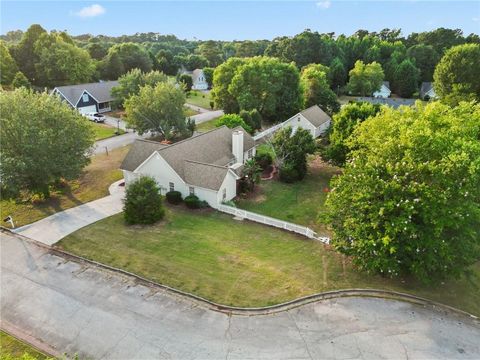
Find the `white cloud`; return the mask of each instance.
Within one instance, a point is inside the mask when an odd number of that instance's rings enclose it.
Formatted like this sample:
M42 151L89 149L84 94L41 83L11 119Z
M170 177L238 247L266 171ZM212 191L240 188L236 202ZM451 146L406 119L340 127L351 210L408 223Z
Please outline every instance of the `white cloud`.
M471 19L475 22L479 22L480 20L480 18L478 17L474 17Z
M105 8L98 4L93 4L93 5L82 8L81 10L75 13L75 15L76 15L83 18L95 17L103 14L107 11L106 10Z
M330 8L331 4L331 1L329 0L325 0L323 1L319 1L316 3L317 7L324 9L326 9Z

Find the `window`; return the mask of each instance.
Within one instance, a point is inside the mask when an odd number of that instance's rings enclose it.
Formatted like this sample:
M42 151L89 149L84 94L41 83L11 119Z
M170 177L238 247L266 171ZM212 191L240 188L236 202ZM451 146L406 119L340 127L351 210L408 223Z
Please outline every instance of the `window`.
M89 97L88 94L84 93L82 97L83 102L87 102L89 101Z
M110 108L110 106L109 102L105 102L103 103L99 103L98 106L99 109L105 109Z
M226 199L226 188L223 189L222 198L224 202Z
M189 187L189 194L191 195L195 195L195 192L194 187Z
M174 183L173 182L169 182L169 191L174 191Z
M249 159L253 157L253 149L249 149L251 150L248 150L248 157Z

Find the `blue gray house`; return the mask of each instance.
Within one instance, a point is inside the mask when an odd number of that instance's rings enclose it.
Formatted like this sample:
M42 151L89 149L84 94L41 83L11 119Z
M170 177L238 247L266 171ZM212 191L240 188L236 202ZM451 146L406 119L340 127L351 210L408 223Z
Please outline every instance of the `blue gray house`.
M91 113L96 112L101 113L111 111L111 103L114 99L111 94L112 88L118 85L118 81L107 81L102 82L64 86L55 87L50 94L58 95L61 99L65 101L75 108L81 113Z

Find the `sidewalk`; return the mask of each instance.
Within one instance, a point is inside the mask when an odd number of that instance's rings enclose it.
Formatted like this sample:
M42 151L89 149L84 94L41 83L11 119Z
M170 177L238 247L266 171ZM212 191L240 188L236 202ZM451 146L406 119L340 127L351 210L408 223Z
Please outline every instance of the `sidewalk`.
M123 182L123 179L111 185L109 189L110 195L100 199L60 212L38 221L13 230L14 232L38 241L48 245L52 245L68 235L81 228L103 219L121 212L123 208L124 187L118 185Z

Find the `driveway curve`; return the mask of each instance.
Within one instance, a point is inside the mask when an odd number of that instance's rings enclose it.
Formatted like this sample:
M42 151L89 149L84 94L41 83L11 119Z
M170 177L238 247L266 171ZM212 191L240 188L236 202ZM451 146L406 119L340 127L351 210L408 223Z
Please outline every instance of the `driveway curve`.
M48 248L9 233L1 233L1 325L5 328L14 327L23 331L26 337L30 336L48 344L61 353L79 354L80 358L109 359L289 359L389 358L404 359L410 358L478 359L480 355L480 326L476 320L446 312L403 302L370 298L341 298L327 300L269 315L255 316L230 315L210 310L196 303L162 290L137 283L133 278L58 256L50 252Z

